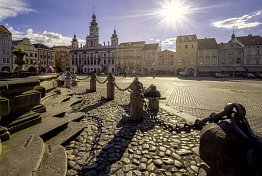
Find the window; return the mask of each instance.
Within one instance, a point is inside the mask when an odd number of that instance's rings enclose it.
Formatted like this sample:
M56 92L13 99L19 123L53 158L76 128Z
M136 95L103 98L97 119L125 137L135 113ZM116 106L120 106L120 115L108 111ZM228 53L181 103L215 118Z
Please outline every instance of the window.
M241 62L241 58L237 58L237 63L240 64Z
M192 43L192 48L194 48L194 45Z
M221 60L221 64L225 64L225 58L222 58Z
M37 53L35 53L35 57L37 57Z
M174 62L172 61L171 60L170 65L174 65Z
M185 49L189 48L187 47L189 46L185 45Z
M212 65L216 65L217 57L213 56L212 59Z
M112 60L112 64L114 64L114 60Z

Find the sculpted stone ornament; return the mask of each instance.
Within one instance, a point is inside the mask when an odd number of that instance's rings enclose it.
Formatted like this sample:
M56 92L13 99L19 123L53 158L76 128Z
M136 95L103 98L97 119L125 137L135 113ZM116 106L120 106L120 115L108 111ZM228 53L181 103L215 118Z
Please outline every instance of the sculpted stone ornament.
M158 112L159 110L159 99L161 95L159 91L157 89L156 91L156 86L152 84L145 90L144 97L145 95L145 99L146 97L149 101L149 108L151 111L155 111Z

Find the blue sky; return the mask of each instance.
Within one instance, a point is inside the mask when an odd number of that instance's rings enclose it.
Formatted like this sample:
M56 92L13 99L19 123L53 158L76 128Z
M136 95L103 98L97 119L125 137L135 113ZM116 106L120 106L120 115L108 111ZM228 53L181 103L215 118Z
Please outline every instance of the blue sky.
M0 0L0 23L6 25L9 30L13 33L13 39L19 39L25 37L29 38L34 42L41 42L50 46L64 44L69 45L75 31L79 41L84 42L86 36L87 36L93 10L95 6L95 12L100 30L100 43L109 41L115 26L119 37L119 42L138 41L143 40L148 43L161 42L162 48L167 48L174 49L174 43L177 35L183 35L196 34L198 38L211 37L215 37L218 42L228 42L234 28L236 36L241 36L250 34L257 35L262 35L262 0L197 0L135 0ZM165 13L174 2L179 5L179 9L171 9L171 14ZM170 15L176 20L171 19Z

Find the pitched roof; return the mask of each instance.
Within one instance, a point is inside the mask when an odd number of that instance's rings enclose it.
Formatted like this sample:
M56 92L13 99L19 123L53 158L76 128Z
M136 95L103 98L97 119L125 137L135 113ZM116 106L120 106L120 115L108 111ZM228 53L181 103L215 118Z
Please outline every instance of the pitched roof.
M152 44L145 44L142 49L143 50L157 50L159 46L159 43L154 43Z
M242 44L246 46L253 45L262 45L262 37L260 36L255 36L250 35L246 36L236 37Z
M197 40L198 42L198 48L201 49L218 49L218 46L216 41L215 38L207 38L203 39L199 39Z
M39 43L37 44L33 44L35 48L49 49L51 49L51 48L43 44Z
M194 35L187 35L181 36L177 36L176 42L188 42L197 41L197 37L195 33Z
M217 46L221 49L225 47L227 43L221 43L217 44Z
M140 41L136 42L130 42L120 43L120 46L131 46L144 45L145 43L145 41Z
M12 35L12 34L5 26L1 25L0 26L0 33L6 33Z

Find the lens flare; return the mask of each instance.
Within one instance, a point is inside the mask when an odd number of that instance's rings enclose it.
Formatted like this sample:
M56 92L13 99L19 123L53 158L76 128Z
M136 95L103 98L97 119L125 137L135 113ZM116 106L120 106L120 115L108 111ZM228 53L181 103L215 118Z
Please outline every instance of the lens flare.
M156 15L161 19L161 23L163 23L167 25L167 27L170 27L175 28L177 24L178 25L182 24L190 20L189 19L190 14L192 14L192 10L193 10L190 4L185 1L175 0L171 1L169 0L159 2L160 8L155 11Z

